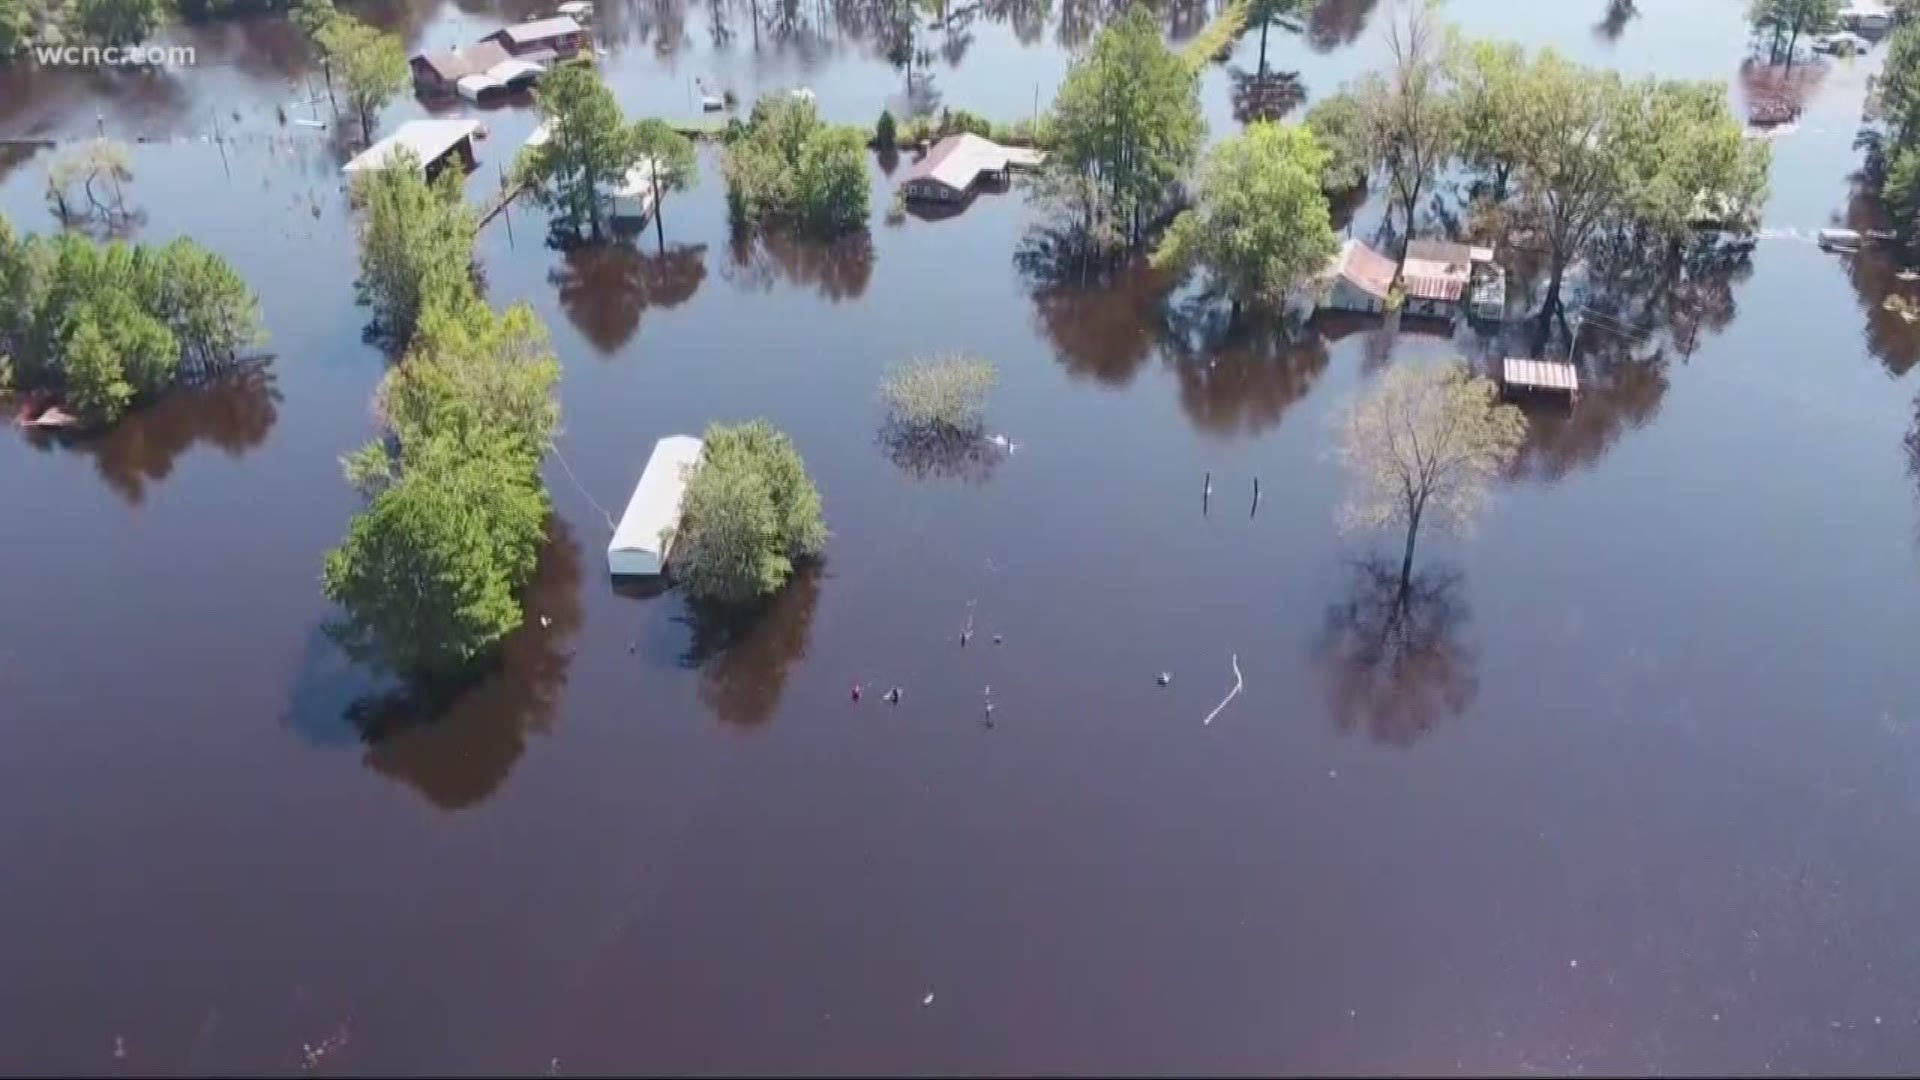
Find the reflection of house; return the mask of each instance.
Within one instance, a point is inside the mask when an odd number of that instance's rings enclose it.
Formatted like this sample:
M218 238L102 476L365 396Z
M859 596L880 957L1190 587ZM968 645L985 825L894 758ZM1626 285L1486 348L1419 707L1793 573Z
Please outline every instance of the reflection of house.
M545 71L539 64L510 56L497 42L483 41L470 46L417 54L410 62L416 87L422 94L455 94L475 102L530 88Z
M1034 150L1005 147L969 132L943 138L910 168L902 182L902 193L906 198L943 202L963 201L983 179L995 183L1005 183L1011 170L1036 168L1045 156Z
M1490 260L1491 251L1438 241L1414 241L1410 246L1400 274L1403 314L1451 319L1461 314L1475 258L1483 254ZM1329 287L1322 308L1369 313L1385 312L1395 277L1395 263L1359 241L1348 239L1328 270Z
M574 19L564 16L548 18L504 27L483 39L497 44L513 57L543 62L558 58L572 57L587 46L586 32Z
M412 155L416 164L430 178L438 174L450 158L458 157L465 167L471 168L476 161L472 142L482 127L477 121L466 119L409 120L392 134L376 143L347 163L342 170L350 175L386 169L394 155L404 150Z
M703 446L701 439L679 434L658 440L608 547L609 572L615 576L645 576L663 573L680 522L682 501L690 472L700 463Z

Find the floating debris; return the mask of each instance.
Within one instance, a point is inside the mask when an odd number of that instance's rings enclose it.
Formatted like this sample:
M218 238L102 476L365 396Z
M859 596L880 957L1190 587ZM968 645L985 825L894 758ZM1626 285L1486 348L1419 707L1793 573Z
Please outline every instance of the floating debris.
M1203 721L1203 726L1210 725L1213 720L1226 706L1235 697L1242 691L1244 683L1237 662L1237 653L1230 657L1232 669L1235 676L1235 685L1215 708Z
M861 700L862 690L861 686L856 680L851 687L851 700L857 702Z
M899 704L902 694L900 687L895 686L888 691L884 696L884 700L891 704Z
M1156 684L1161 687L1166 687L1170 685L1172 677L1170 672L1162 671L1156 678Z
M1910 324L1920 320L1920 305L1901 295L1890 295L1882 303L1883 310L1894 314L1905 322Z
M935 995L931 990L923 997L922 1004L923 1007L929 1006L934 1002Z

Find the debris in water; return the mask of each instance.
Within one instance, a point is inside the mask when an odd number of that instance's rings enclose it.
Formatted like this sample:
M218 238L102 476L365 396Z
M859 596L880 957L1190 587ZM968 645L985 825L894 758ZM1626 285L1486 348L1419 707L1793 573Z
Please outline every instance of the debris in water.
M1162 671L1156 678L1156 682L1158 686L1165 687L1170 685L1172 677L1170 672Z
M551 626L551 619L544 615L540 617L540 623L543 629Z
M884 695L884 699L891 704L898 704L901 699L901 689L895 686Z
M931 991L929 991L922 1000L923 1007L929 1006L934 1002L935 994Z
M124 1061L127 1055L124 1036L120 1035L115 1035L113 1045L113 1057L117 1060Z
M994 645L998 645L1003 643L1003 637L999 634L994 634L992 640Z
M1006 436L1002 434L996 434L988 437L986 441L994 445L1010 455L1018 452L1022 444L1012 441Z
M1235 675L1235 685L1215 708L1203 721L1203 726L1210 725L1212 721L1243 688L1243 679L1237 663L1237 654L1233 654L1230 658L1233 671Z

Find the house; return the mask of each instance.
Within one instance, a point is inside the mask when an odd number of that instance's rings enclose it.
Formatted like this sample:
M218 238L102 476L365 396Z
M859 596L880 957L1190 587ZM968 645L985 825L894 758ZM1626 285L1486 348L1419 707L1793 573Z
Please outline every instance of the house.
M610 214L615 219L645 222L653 212L655 195L652 179L652 159L643 158L625 173L622 181L611 193Z
M413 56L409 62L416 90L423 95L450 95L456 93L459 80L473 74L482 73L512 57L496 42L484 41L463 47L422 52Z
M1407 258L1401 268L1402 314L1453 320L1460 315L1473 274L1473 255L1482 249L1435 241L1416 241L1409 245ZM1358 240L1347 240L1325 274L1330 286L1321 308L1381 314L1388 309L1388 299L1395 277L1395 263Z
M349 176L388 168L392 157L404 150L412 155L415 164L430 178L436 175L455 157L468 169L475 165L473 142L482 129L478 121L466 119L409 120L392 134L381 140L348 162L343 169Z
M1031 150L1007 148L972 133L960 133L940 140L908 170L901 184L902 194L908 199L958 204L970 195L983 180L996 184L1006 184L1011 169L1036 167L1045 156Z
M681 506L688 478L701 459L703 441L693 436L679 435L659 439L608 546L608 569L613 576L649 576L663 573L681 517Z
M513 57L538 62L545 62L574 56L587 47L586 31L573 18L562 15L504 27L483 39L497 44Z
M496 100L510 94L530 90L546 70L542 65L522 59L508 59L485 71L462 76L457 82L456 91L459 96L477 104Z

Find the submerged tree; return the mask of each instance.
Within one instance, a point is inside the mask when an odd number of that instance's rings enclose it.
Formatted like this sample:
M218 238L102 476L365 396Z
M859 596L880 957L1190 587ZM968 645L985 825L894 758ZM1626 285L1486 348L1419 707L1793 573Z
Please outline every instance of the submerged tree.
M318 38L324 51L340 68L349 103L359 119L363 140L371 142L378 115L393 97L408 85L409 77L408 59L400 39L343 14L336 14L321 27Z
M1316 0L1248 0L1248 25L1257 25L1260 33L1258 72L1263 79L1266 74L1268 36L1270 27L1277 23L1288 29L1298 29L1298 20L1315 6Z
M982 448L986 402L997 380L997 370L989 360L957 355L910 362L892 369L880 380L880 396L888 411L880 439L896 462L912 471L924 474L944 473L965 474L965 464L977 459Z
M75 0L67 12L69 24L86 40L104 47L124 47L138 44L146 40L165 20L168 6L165 0Z
M1372 166L1365 118L1359 100L1351 93L1344 90L1315 102L1304 118L1304 124L1314 135L1316 142L1327 155L1321 178L1322 190L1332 195L1351 193L1365 185Z
M23 47L32 31L32 19L24 0L0 0L0 59L9 58Z
M795 561L820 554L827 538L818 494L789 438L761 420L737 426L712 425L705 434L702 457L686 484L681 525L674 542L674 574L696 602L726 607L752 603L779 589L793 571Z
M127 217L123 186L133 179L131 150L124 144L103 137L88 140L53 159L47 170L47 196L57 217L64 223L85 219L99 219L111 224ZM72 190L77 184L86 201L85 206L79 206Z
M534 92L537 108L551 134L543 144L523 150L515 165L516 175L529 184L529 192L538 204L559 210L564 227L577 236L584 226L596 240L601 235L605 193L620 182L642 157L642 130L627 123L613 95L590 65L565 64L548 74ZM677 152L662 144L663 153Z
M1205 131L1194 72L1163 44L1153 19L1144 7L1134 7L1125 18L1101 31L1088 54L1071 67L1057 97L1053 117L1055 148L1047 168L1091 179L1101 192L1103 202L1129 243L1140 243L1150 219L1166 207L1196 161Z
M1475 171L1496 201L1506 197L1509 180L1522 149L1526 111L1532 104L1526 89L1527 56L1521 47L1511 43L1453 38L1449 44L1448 61L1457 101L1461 138L1459 149L1463 164Z
M648 118L635 124L635 140L641 159L647 166L653 201L653 214L659 251L665 253L663 217L663 202L666 191L686 191L698 181L698 166L694 147L690 139L662 119Z
M394 344L405 346L425 305L434 297L446 297L471 287L473 216L462 198L457 175L449 171L430 184L413 164L407 151L400 150L387 168L362 174L354 182L354 198L365 209L360 238L360 275L356 283L359 301L373 309L373 325Z
M1306 127L1259 122L1249 126L1241 136L1224 141L1210 152L1200 171L1195 208L1177 217L1152 259L1157 268L1181 271L1203 267L1218 290L1227 296L1236 320L1244 303L1278 308L1296 288L1324 271L1337 248L1321 183L1327 157Z
M1823 33L1836 27L1842 5L1840 0L1749 0L1749 19L1756 32L1772 32L1770 59L1777 59L1784 53L1788 69L1793 64L1798 41L1802 35Z
M757 103L747 127L727 144L723 159L730 213L736 225L787 223L819 236L835 236L858 230L867 220L870 196L864 134L859 129L834 127L822 122L812 102L792 95Z
M1385 177L1394 204L1400 209L1405 225L1396 261L1403 268L1408 245L1416 232L1418 207L1428 185L1457 151L1460 131L1457 104L1448 84L1443 34L1427 0L1418 0L1410 5L1405 19L1391 22L1386 37L1389 54L1388 73L1371 75L1360 83L1356 93L1375 169Z
M1459 361L1433 366L1398 366L1385 373L1370 391L1347 408L1340 422L1338 452L1351 484L1339 515L1342 527L1367 530L1403 523L1407 529L1400 577L1403 583L1410 578L1418 531L1431 510L1457 531L1468 530L1487 499L1492 483L1508 468L1526 434L1526 420L1517 408L1500 402L1497 387L1489 380L1475 376Z

